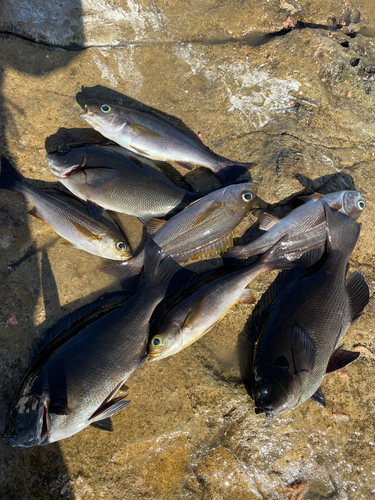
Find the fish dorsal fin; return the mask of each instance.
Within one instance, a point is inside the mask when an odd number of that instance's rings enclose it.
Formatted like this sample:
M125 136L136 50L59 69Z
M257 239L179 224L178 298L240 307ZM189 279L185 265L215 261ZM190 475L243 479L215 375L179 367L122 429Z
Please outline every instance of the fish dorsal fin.
M93 422L89 425L97 429L109 432L113 432L113 424L111 419L109 418L105 418L105 419L98 421Z
M85 237L90 239L91 240L99 240L98 236L93 233L86 227L75 220L69 219L69 222L74 226L77 231Z
M354 271L348 278L345 285L349 300L350 308L352 316L352 325L359 319L369 301L369 289L367 284L364 278L359 271Z
M45 221L43 217L36 207L34 206L30 211L29 209L28 214L34 216L34 217L39 219L43 221Z
M296 322L292 325L292 352L295 369L296 373L306 372L311 373L314 367L315 363L316 351L316 347L314 343L309 334L305 331L303 327Z
M129 124L128 126L131 132L135 135L141 138L162 138L162 135L161 135L154 131L146 127L139 125L133 124Z
M149 235L153 235L154 234L162 227L163 227L166 222L167 221L156 218L151 218L147 223L147 232Z
M325 408L326 407L326 403L324 395L321 387L319 387L317 391L311 396L311 399L317 403L320 406Z
M92 415L89 419L90 423L97 421L104 420L111 417L118 412L127 406L130 402L129 400L125 400L126 395L114 398L108 401L106 399Z
M267 231L280 221L280 219L275 216L272 215L267 213L263 213L259 218L259 229L266 231Z
M334 351L329 360L327 368L325 373L330 373L337 370L342 368L357 359L360 353L357 351L355 352L346 350L342 348L339 348Z
M94 221L98 221L100 218L102 214L104 209L93 202L89 200L87 200L87 207L90 214Z

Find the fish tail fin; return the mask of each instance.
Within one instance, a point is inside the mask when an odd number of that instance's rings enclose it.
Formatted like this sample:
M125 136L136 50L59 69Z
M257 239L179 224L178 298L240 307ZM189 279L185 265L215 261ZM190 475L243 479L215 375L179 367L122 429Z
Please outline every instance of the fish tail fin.
M219 160L219 169L215 171L215 173L222 183L224 185L230 184L237 181L239 177L247 173L254 166L258 163L247 163L235 162L227 160Z
M160 290L161 293L165 293L174 275L182 269L169 255L164 256L162 249L150 238L147 241L145 249L144 270L144 283L156 289Z
M332 208L327 204L325 202L324 206L326 217L327 245L328 251L339 251L349 257L353 251L355 247L359 237L361 226L361 224L356 223L353 219Z
M236 246L235 244L235 246L228 248L225 253L221 254L221 256L225 265L239 265L249 258L250 257L256 253L253 253L252 255L251 251L248 255L244 250L244 246L240 245ZM245 249L246 251L246 247L245 245Z
M4 156L1 156L0 184L0 189L4 189L14 191L23 192L23 184L25 183L25 179L23 175L18 172Z
M259 262L266 266L267 270L274 270L289 269L297 266L296 259L299 255L289 254L285 252L285 247L284 243L288 240L288 235L285 235L281 238L259 258Z
M144 250L141 253L127 261L114 264L100 268L100 271L105 273L116 277L120 281L122 289L133 295L139 290L141 284L141 280L143 264Z

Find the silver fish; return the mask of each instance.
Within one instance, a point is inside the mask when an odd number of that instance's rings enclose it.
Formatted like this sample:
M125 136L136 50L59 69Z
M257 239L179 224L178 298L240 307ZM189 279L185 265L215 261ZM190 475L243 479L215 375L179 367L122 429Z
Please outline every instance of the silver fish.
M360 273L356 271L345 280L348 261L359 237L360 225L345 215L325 205L327 228L327 239L328 253L317 262L313 251L302 257L298 267L292 270L282 272L264 295L254 311L249 339L253 345L244 378L255 401L256 413L264 413L270 418L281 413L295 408L310 398L325 407L325 399L320 386L326 374L338 369L355 360L359 353L346 350L338 347L343 336L350 326L358 320L369 300L368 286Z
M100 105L85 105L85 113L79 115L96 130L106 137L126 148L147 158L168 162L191 170L195 166L203 166L212 170L224 184L232 182L256 164L236 162L218 157L207 149L198 138L191 133L151 113L137 111L113 105L104 104Z
M7 419L4 437L8 439L8 445L27 447L47 444L69 437L90 425L111 431L110 417L129 404L123 396L116 396L116 392L145 359L149 330L149 321L156 305L162 300L171 277L174 273L176 264L168 256L161 262L161 250L150 240L147 246L143 288L124 304L124 298L116 296L103 304L104 309L96 316L101 305L100 301L69 315L49 330L17 390Z
M280 220L276 217L269 214L261 215L259 228L268 232L246 245L235 245L225 254L224 258L243 260L266 251L274 245L282 236L288 236L284 243L284 251L293 260L298 259L304 252L325 244L326 238L326 226L324 204L326 203L356 221L365 207L366 191L342 191L331 193L325 196L318 194L303 197L306 203L297 208Z
M90 216L86 206L80 201L72 197L67 193L63 193L56 190L44 190L33 187L3 156L1 160L0 189L6 189L22 193L27 199L33 203L34 207L29 213L51 225L56 232L75 247L104 258L124 261L130 259L132 255L129 243L109 214L104 214L98 222L94 221Z

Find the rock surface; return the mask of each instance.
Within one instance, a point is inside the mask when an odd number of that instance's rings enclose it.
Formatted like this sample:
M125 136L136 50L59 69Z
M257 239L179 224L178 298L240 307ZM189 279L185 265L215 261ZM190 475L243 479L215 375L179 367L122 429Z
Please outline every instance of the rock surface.
M244 42L208 43L210 39L238 38L254 31L278 31L289 14L297 21L326 25L328 15L339 17L345 9L361 10L361 22L348 25L356 30L374 15L370 3L338 3L262 2L230 4L192 1L182 14L176 2L129 3L83 2L83 18L78 12L50 17L31 17L28 23L7 4L4 29L38 41L38 45L8 34L0 37L1 99L0 135L1 149L27 177L38 180L36 184L56 182L45 161L45 152L65 142L98 137L78 116L82 105L88 101L116 102L138 109L152 109L185 123L215 152L232 159L257 162L250 175L259 186L259 196L282 216L291 208L290 197L298 192L329 191L347 188L367 189L369 201L360 219L363 224L360 239L351 260L351 268L362 271L373 295L375 280L373 235L375 178L375 69L375 40L359 34L353 38L341 31L312 28L294 30L256 47ZM168 359L141 367L128 381L130 405L115 417L112 435L90 428L60 443L33 449L1 448L0 485L4 500L30 499L184 499L292 499L288 486L303 484L299 499L368 500L375 492L373 358L362 357L346 369L346 378L333 373L322 383L328 406L323 410L311 401L269 422L256 414L241 382L235 347L253 307L236 306L217 327L191 347ZM0 191L0 316L1 376L0 425L2 429L12 393L28 364L28 351L45 330L64 314L119 286L115 281L97 270L104 264L99 258L63 246L52 229L26 214L30 207L19 194ZM346 333L344 348L363 345L375 353L373 330L375 311L372 297L363 317ZM189 172L186 178L202 191L219 184L208 171ZM141 225L129 217L120 218L134 248L140 241ZM117 45L75 51L45 46L41 44ZM258 299L275 275L261 276L252 286ZM256 211L239 227L239 234L256 221ZM348 415L350 420L337 418L338 413ZM127 40L143 42L126 45Z

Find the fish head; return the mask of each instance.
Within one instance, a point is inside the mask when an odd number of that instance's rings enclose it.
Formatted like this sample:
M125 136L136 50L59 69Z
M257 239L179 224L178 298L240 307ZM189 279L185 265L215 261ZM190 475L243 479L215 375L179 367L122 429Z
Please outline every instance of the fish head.
M152 337L148 347L148 355L149 361L152 361L165 358L174 354L181 350L183 346L183 334L178 324L174 322L168 322L166 326L161 328L157 334Z
M66 178L75 172L85 167L87 162L87 157L84 151L67 145L62 147L58 150L50 153L46 156L49 167L56 177L61 178Z
M254 183L248 182L246 183L236 184L228 186L223 190L222 197L222 203L228 208L238 215L242 217L248 212L253 205L256 197L257 187Z
M21 397L17 404L13 407L8 415L6 426L3 436L7 441L7 445L11 446L30 447L46 444L48 435L48 430L50 425L48 414L47 404L42 397L33 394L29 394Z
M339 211L350 217L354 220L357 220L361 213L365 209L366 203L366 191L344 191L342 199L342 207Z
M128 122L127 117L128 114L126 109L121 107L107 104L95 105L96 104L85 105L85 112L79 116L92 126L96 130L106 130L106 137L112 133L115 134L121 130Z
M131 248L128 243L119 239L119 235L113 232L109 232L100 237L99 242L100 255L104 258L115 260L128 261L132 256Z
M297 378L290 368L287 361L284 357L282 363L272 364L260 379L256 381L253 393L256 408L254 412L258 414L263 413L270 419L279 414L291 409L295 408L298 404L300 397L300 387Z

